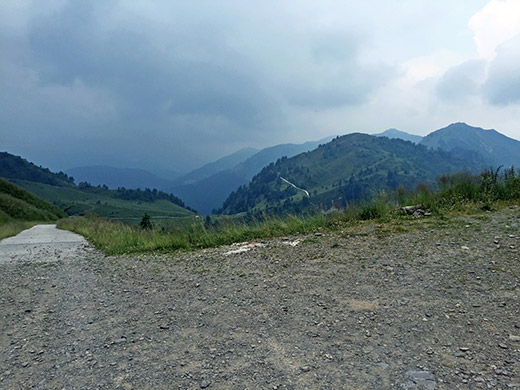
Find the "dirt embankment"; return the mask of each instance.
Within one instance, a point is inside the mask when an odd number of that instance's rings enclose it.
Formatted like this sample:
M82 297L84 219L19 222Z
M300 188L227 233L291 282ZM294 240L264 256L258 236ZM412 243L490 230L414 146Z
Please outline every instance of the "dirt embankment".
M367 224L332 234L291 237L264 242L212 249L186 254L108 258L84 246L80 253L55 255L51 261L36 263L25 257L0 263L0 388L75 389L102 388L179 389L455 389L520 388L520 209L511 207L500 212L445 221L425 218L399 227Z

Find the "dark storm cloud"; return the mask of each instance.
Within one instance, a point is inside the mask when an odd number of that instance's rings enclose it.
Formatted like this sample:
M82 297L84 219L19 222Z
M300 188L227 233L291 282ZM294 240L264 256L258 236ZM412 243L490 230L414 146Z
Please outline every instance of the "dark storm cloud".
M494 60L490 63L488 73L488 78L483 87L484 95L487 100L493 105L502 106L518 103L520 103L520 35L518 37L507 42L498 47L497 51L497 55Z
M225 48L217 49L217 57L228 51L228 64L208 53L210 57L203 60L195 58L183 58L183 47L193 46L200 49L209 45L214 51L221 43L212 41L211 31L198 30L190 42L174 43L167 53L158 49L152 37L124 28L102 28L97 24L96 11L103 12L86 1L80 6L72 2L49 20L44 18L36 23L31 33L30 38L33 60L40 72L41 82L52 84L69 84L78 78L89 85L107 88L117 95L120 110L134 115L155 114L165 111L174 114L222 115L237 123L243 124L260 110L271 109L269 99L249 74L244 73L239 53L232 53Z
M114 1L70 1L49 10L38 2L33 3L33 17L29 17L25 29L19 31L17 39L0 37L0 43L13 42L0 60L7 73L3 75L0 96L5 105L0 117L0 125L18 130L9 134L7 142L24 155L26 150L54 167L67 168L72 165L102 163L117 165L143 164L147 167L183 164L189 168L254 141L275 143L293 120L287 113L303 110L322 110L359 105L367 101L394 73L388 66L361 64L359 59L365 39L362 33L319 25L307 27L314 22L312 14L293 14L291 8L260 7L256 10L237 1L228 8L212 2L121 3Z
M476 95L480 93L481 84L485 76L485 72L486 62L483 60L470 60L448 70L441 78L437 86L437 92L438 96L447 101L454 101L463 99L469 96Z

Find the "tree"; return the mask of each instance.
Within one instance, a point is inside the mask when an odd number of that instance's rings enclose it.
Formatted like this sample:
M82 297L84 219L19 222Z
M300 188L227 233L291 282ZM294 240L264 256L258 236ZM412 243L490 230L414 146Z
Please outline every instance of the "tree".
M153 228L153 224L150 217L147 213L145 213L139 225L143 229L151 229Z

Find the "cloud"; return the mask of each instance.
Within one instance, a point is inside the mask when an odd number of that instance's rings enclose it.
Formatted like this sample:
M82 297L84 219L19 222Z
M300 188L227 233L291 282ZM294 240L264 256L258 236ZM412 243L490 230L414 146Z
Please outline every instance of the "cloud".
M445 126L451 119L440 106L474 100L479 90L488 109L502 112L517 101L515 93L506 88L516 78L514 67L507 64L517 58L504 46L509 33L500 33L492 45L504 44L493 63L489 63L489 81L480 80L479 61L468 61L474 48L471 31L481 40L492 16L484 0L456 3L445 0L434 2L411 0L395 3L372 0L357 3L329 0L322 2L265 0L261 5L234 0L223 3L205 0L194 2L162 0L151 2L50 0L44 3L34 0L0 3L0 123L2 143L12 151L60 169L91 164L189 169L245 146L263 147L283 142L302 142L349 130L366 131L422 123L422 128L429 128L432 120ZM466 22L481 7L483 16L475 18L470 32ZM492 28L500 32L501 22ZM456 118L475 123L471 118Z
M141 137L146 136L148 142L161 150L167 144L171 149L170 156L153 157L162 166L173 160L186 163L222 153L220 146L229 148L238 143L266 142L281 134L291 120L285 115L294 110L327 110L363 104L394 74L391 66L380 63L361 63L360 54L364 48L364 33L344 25L344 21L321 18L318 23L303 7L298 12L285 5L253 9L238 2L226 7L214 3L160 2L153 5L113 1L56 1L50 9L38 11L40 3L25 4L30 17L20 18L24 13L19 10L19 42L9 39L9 55L2 59L14 70L11 79L4 82L4 96L17 94L25 104L15 106L0 119L3 123L16 123L26 134L10 135L11 141L20 144L36 126L45 127L49 138L68 140L71 129L82 134L82 143L90 143L103 150L108 142L118 139L117 153L124 159L142 147ZM180 139L184 145L193 145L190 152L178 143ZM66 148L78 148L80 144L73 141ZM17 85L25 85L21 93ZM316 12L328 13L311 7Z
M457 101L473 95L478 95L483 81L486 75L486 61L482 60L470 60L453 67L444 73L438 82L437 87L437 93L440 98L449 101Z
M520 1L516 0L491 0L483 9L477 13L470 19L469 24L470 29L474 32L474 39L480 56L484 58L492 58L496 53L496 48L501 44L520 34Z
M483 92L485 97L492 105L503 106L520 103L520 67L517 65L520 64L520 35L516 38L504 43L497 48L497 55L491 62L489 66L488 77L483 86Z
M491 105L503 107L520 103L520 69L517 64L520 63L520 2L516 0L492 0L481 10L470 19L469 26L474 34L474 39L480 58L469 60L446 71L443 76L439 79L436 92L441 99L448 101L460 101L471 96L479 96Z

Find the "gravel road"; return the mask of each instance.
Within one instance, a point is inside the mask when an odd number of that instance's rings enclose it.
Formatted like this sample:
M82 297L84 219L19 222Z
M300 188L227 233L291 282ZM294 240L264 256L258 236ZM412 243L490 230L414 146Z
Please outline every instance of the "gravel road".
M54 262L62 258L67 258L84 257L86 253L85 249L89 247L87 241L81 236L74 233L57 229L55 225L37 225L14 236L0 241L0 264L14 262L14 263L27 262Z
M395 226L366 223L334 233L289 237L186 253L124 257L106 257L79 240L74 250L40 252L31 245L35 257L9 254L9 241L0 245L0 388L5 389L347 389L520 389L520 218L520 208L514 207L498 212L447 220L422 218ZM52 261L42 261L41 253L50 253Z

